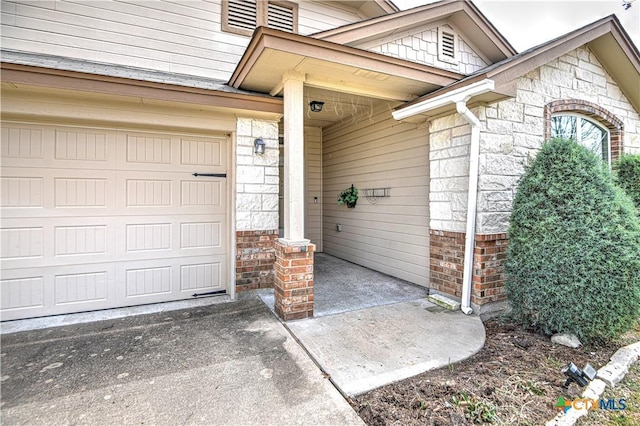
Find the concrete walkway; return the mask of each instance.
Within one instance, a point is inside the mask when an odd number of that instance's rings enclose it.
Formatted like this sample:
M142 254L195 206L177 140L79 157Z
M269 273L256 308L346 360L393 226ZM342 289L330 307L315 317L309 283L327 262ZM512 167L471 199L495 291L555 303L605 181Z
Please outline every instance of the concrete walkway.
M285 324L344 395L352 396L360 394L381 386L466 359L480 350L485 343L485 330L479 316L466 316L461 311L451 312L437 306L426 300L427 290L396 278L321 253L316 255L314 288L315 308L314 318L289 322ZM273 310L273 290L259 290L261 299Z
M83 424L100 425L123 424L197 424L218 425L363 424L340 393L353 395L467 358L484 346L485 332L479 317L445 310L428 302L424 288L324 255L318 255L316 266L317 317L311 319L281 323L257 295L273 305L272 290L242 293L236 302L199 305L214 302L194 301L191 308L118 318L114 309L111 319L76 324L60 319L58 327L17 331L41 326L41 320L2 324L1 348L2 424ZM103 312L75 316L80 320L108 314Z
M2 392L0 402L3 424L20 425L82 424L99 425L153 424L158 425L224 425L363 424L358 416L285 328L256 296L241 296L237 302L175 311L2 335Z

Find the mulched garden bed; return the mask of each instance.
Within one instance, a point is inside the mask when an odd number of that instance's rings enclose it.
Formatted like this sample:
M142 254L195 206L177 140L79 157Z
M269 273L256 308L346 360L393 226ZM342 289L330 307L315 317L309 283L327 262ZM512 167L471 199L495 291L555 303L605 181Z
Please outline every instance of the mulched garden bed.
M487 338L484 348L468 360L382 387L351 399L350 403L368 425L462 425L484 423L511 425L540 425L553 418L557 413L556 404L560 395L569 398L578 397L582 390L573 383L567 393L562 387L566 378L560 369L570 361L582 368L587 362L597 369L606 364L613 353L621 346L640 340L640 327L611 344L572 349L551 343L550 338L527 330L516 324L493 319L485 323Z

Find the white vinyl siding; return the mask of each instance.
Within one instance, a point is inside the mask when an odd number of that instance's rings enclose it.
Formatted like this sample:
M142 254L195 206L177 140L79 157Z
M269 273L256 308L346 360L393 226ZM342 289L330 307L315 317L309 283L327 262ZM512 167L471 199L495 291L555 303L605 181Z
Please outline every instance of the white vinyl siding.
M298 26L298 33L305 35L327 30L360 21L366 17L358 15L356 11L350 11L345 8L330 7L330 6L311 1L299 1Z
M324 252L420 285L427 286L429 282L429 153L427 128L418 129L415 124L397 122L392 119L388 109L373 111L372 116L354 124L343 124L324 129L322 150L323 164L323 246ZM354 210L337 204L337 195L353 183L360 191L360 197ZM381 198L374 204L369 203L364 195L366 188L390 188L390 198ZM337 232L336 224L342 224L342 232Z
M305 234L305 238L309 239L312 243L316 245L316 251L320 252L323 251L322 240L322 140L322 129L314 127L305 127Z

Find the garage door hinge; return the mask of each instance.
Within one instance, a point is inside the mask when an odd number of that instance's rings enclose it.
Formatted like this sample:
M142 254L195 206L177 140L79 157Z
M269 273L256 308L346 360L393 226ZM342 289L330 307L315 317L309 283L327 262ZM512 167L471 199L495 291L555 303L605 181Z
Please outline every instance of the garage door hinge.
M226 173L200 173L194 172L196 173L191 174L196 177L202 176L203 177L214 177L225 178L227 177Z

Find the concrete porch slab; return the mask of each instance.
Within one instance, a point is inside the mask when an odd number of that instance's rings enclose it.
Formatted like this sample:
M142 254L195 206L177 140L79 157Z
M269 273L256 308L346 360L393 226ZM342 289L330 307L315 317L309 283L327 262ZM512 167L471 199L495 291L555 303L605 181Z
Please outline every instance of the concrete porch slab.
M436 306L424 298L416 300L286 323L286 325L325 372L330 375L333 382L344 394L351 396L360 394L381 386L466 359L481 349L485 341L485 329L478 315L466 316L460 311L452 312Z

